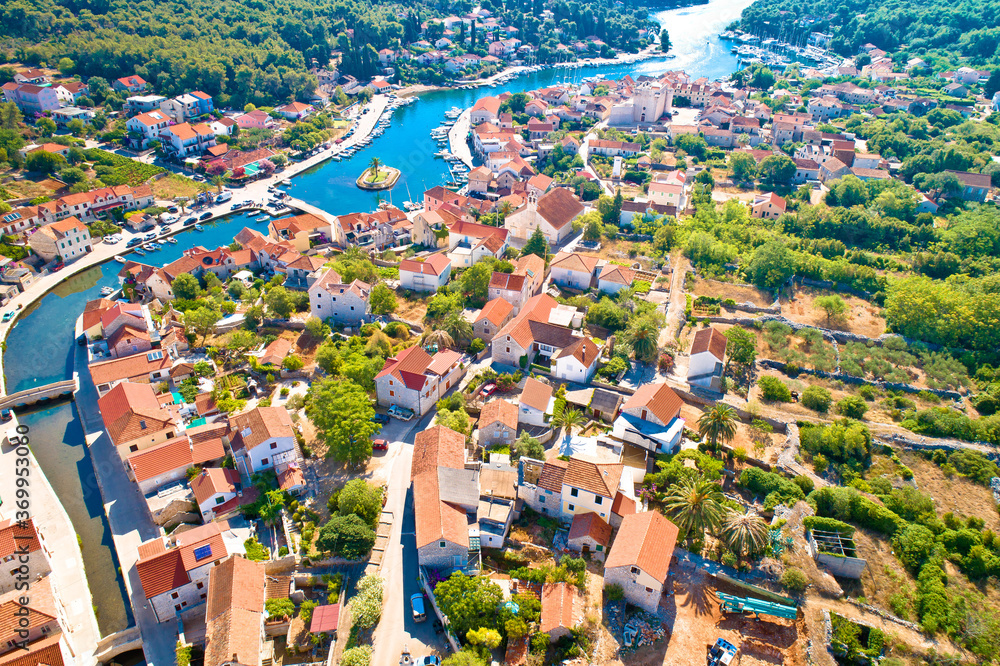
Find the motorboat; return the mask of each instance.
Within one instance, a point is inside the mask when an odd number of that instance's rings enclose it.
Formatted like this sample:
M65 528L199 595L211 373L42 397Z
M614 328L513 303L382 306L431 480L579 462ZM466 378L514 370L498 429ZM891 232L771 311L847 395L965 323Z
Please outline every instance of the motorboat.
M114 255L114 260L119 263L124 264L128 261L127 260L126 258L120 255Z
M203 232L204 231L204 227L200 224L195 224L194 227L195 230L199 232Z
M140 248L135 248L134 253L140 256L145 256L146 253Z
M171 237L165 239L166 242L173 244L177 244L178 242L176 238L171 236Z
M109 296L113 294L116 290L112 287L108 286L101 288L101 292L102 296Z
M154 246L150 243L146 243L140 247L147 252L153 252L157 250L158 248Z

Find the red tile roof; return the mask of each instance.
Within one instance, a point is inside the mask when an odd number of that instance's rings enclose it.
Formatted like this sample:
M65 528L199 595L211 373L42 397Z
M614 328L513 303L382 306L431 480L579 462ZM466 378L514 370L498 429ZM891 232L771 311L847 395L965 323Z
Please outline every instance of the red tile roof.
M408 272L439 276L450 266L450 261L446 255L438 253L430 256L421 262L414 259L405 259L400 262L399 270Z
M181 468L187 469L192 466L192 459L190 445L186 438L175 438L162 444L132 454L128 459L128 463L132 469L137 482L142 482Z
M416 544L418 548L443 540L468 547L468 522L465 510L440 500L439 477L438 472L435 468L417 474L412 478L413 488Z
M37 552L40 548L40 544L32 519L30 518L21 525L10 518L0 524L0 560L21 551L26 548L29 553Z
M595 256L576 253L568 253L560 252L553 260L550 267L551 269L560 268L567 270L592 274L596 268L599 258Z
M237 663L243 666L258 666L261 662L261 626L263 621L266 580L263 563L250 561L240 556L234 556L214 568L210 573L206 609L206 637L204 666L220 666L225 663Z
M486 320L498 327L503 325L504 321L513 310L513 305L501 298L495 298L487 303L482 309L477 317L476 322Z
M521 292L524 285L526 276L497 272L492 272L489 288L505 290L510 291Z
M558 459L545 461L538 482L537 486L555 493L561 493L569 462Z
M522 391L519 402L540 411L545 412L548 407L553 391L552 386L542 382L533 378L528 378Z
M579 362L587 369L596 361L600 354L598 347L591 339L583 337L578 339L560 351L556 357L558 359L571 356Z
M431 471L436 472L438 467L446 467L454 469L464 469L465 457L465 436L440 424L416 434L411 467L411 479L424 472Z
M432 362L431 356L420 346L414 346L401 351L394 357L387 359L382 369L375 379L390 375L404 384L408 388L412 390L422 390L426 381L425 373Z
M541 612L540 631L546 633L559 628L571 628L575 626L574 612L574 603L577 592L573 586L565 582L558 583L545 583L542 588L541 601Z
M690 353L693 357L693 355L707 351L720 361L724 360L727 343L727 339L722 332L711 327L698 330L695 335Z
M340 610L339 604L329 604L314 608L311 620L310 629L310 633L314 634L327 633L331 633L337 630L339 620Z
M205 468L189 483L199 506L217 494L230 493L235 493L240 481L240 476L234 469L212 468Z
M623 566L635 566L662 583L666 578L678 534L678 527L657 511L649 511L624 516L613 545L605 562L605 570Z
M98 407L105 425L113 442L117 445L133 440L145 434L149 434L172 427L173 421L169 413L161 407L155 393L150 385L125 382L117 385L98 400Z
M623 411L635 408L645 408L656 416L663 424L667 424L679 415L683 403L680 397L665 383L643 384L633 395L628 398L622 407Z
M592 512L575 515L568 536L569 541L585 537L589 537L598 543L606 547L610 544L611 540L612 528L606 521L597 514Z
M599 495L612 499L618 491L621 478L625 467L619 463L609 464L592 462L577 458L571 458L568 463L563 483Z
M249 450L273 438L291 438L295 437L290 416L284 407L257 407L232 417L231 422L232 429L240 440L240 446Z
M222 559L228 555L221 533L224 523L213 522L179 534L175 538L176 546L167 549L161 538L156 540L160 544L148 542L139 546L139 559L136 566L145 597L149 599L182 586L190 582L189 571ZM199 559L195 558L194 551L204 546L209 546L209 554Z
M486 403L482 409L479 421L479 427L483 428L497 422L501 423L511 429L516 431L518 420L518 409L516 405L505 400L499 399L495 399Z
M0 666L65 666L61 648L59 643L63 632L57 632L28 644L28 651L19 649L0 656Z

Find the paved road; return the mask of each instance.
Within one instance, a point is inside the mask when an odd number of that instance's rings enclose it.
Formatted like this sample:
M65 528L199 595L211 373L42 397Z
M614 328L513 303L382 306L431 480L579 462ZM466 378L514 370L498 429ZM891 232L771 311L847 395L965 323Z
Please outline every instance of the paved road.
M374 636L373 666L395 666L405 645L415 658L439 652L445 648L445 640L433 633L433 612L425 623L413 622L409 601L411 595L420 591L414 525L412 492L410 488L410 472L415 435L428 427L436 412L432 412L421 419L409 422L412 426L393 447L401 447L395 457L389 479L386 509L394 514L395 520L382 564L381 575L384 579L384 603L382 619Z
M85 347L75 346L75 369L80 375L80 389L76 395L76 406L80 415L91 457L98 480L121 570L125 575L125 581L137 625L141 633L146 661L149 666L171 666L175 661L175 647L177 639L176 623L158 624L144 596L135 565L138 559L137 548L141 543L160 536L160 528L154 524L135 483L128 478L120 458L103 425L97 403L98 396L87 367Z

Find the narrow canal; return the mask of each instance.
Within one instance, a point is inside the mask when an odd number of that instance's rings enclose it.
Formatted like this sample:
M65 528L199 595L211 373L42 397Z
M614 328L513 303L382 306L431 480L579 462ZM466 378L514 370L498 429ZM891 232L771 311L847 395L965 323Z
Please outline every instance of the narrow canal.
M293 179L290 193L335 214L375 209L379 198L355 188L354 180L371 158L377 156L386 164L400 169L403 175L388 196L396 204L421 198L423 190L448 180L447 163L432 156L438 150L429 133L444 120L444 112L454 106L465 108L484 95L523 91L594 76L617 78L627 75L655 75L682 68L693 77L724 78L737 68L736 58L716 35L748 5L751 0L714 0L708 4L658 12L655 17L669 32L673 44L672 57L651 59L637 63L575 69L552 69L527 74L495 88L435 91L422 95L418 103L397 110L390 127L382 137L347 161L325 163ZM89 455L74 406L66 403L21 416L31 428L34 453L63 504L83 543L83 557L102 635L128 627L132 620ZM87 301L98 298L103 286L117 286L118 263L110 262L69 279L30 308L7 337L4 362L9 393L69 377L72 373L74 323ZM229 243L243 226L260 227L249 215L235 215L205 227L205 232L188 231L176 236L179 242L147 256L146 261L161 265L180 257L184 248L196 245L212 248Z

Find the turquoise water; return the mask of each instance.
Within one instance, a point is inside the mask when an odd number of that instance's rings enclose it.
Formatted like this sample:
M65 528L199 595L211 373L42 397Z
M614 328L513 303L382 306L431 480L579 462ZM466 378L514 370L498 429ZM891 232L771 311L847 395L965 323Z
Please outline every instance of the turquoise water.
M495 88L440 91L424 94L417 103L397 110L390 129L347 162L326 162L292 180L291 194L334 213L374 210L380 197L357 189L353 181L373 156L402 171L402 177L390 192L381 195L399 205L406 199L420 199L424 190L448 180L446 163L433 157L438 148L428 134L444 120L444 111L454 106L465 108L481 96L532 89L593 76L656 75L668 70L683 69L693 77L724 78L736 69L736 59L716 36L751 0L718 0L707 5L663 11L655 16L670 32L675 57L649 60L634 64L572 70L554 69L527 75ZM82 539L85 565L103 633L125 628L131 619L100 498L74 406L67 403L23 416L32 429L37 457ZM27 310L7 337L4 367L8 393L71 377L74 325L86 302L99 297L102 286L117 286L118 263L110 262L70 278ZM204 232L189 230L178 235L178 243L138 259L159 266L179 258L186 247L197 245L212 248L231 243L234 235L245 226L261 229L263 225L253 223L253 215L242 214L204 225Z

